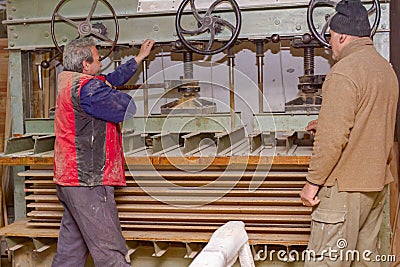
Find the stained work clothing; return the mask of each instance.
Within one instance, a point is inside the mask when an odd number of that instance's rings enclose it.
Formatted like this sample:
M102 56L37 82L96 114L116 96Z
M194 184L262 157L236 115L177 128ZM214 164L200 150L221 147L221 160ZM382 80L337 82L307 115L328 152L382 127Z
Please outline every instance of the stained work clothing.
M65 71L59 74L58 81L59 93L57 98L55 122L56 139L55 146L54 182L59 185L70 186L94 186L101 185L122 186L126 185L124 176L122 142L121 131L116 123L124 120L125 116L130 117L136 112L136 106L129 95L113 89L107 85L106 81L114 85L119 85L129 80L137 68L136 62L133 59L122 65L114 72L106 76L94 76Z
M113 72L104 76L86 75L78 72L64 71L58 75L58 93L55 118L55 132L56 136L54 158L54 181L57 185L57 195L64 208L59 235L56 254L52 264L55 267L84 266L89 251L96 266L130 266L126 259L127 255L126 242L122 234L116 204L114 198L114 186L125 186L124 158L122 146L122 135L118 123L134 115L137 110L131 96L110 87L121 85L128 81L137 70L137 62L133 59L120 66Z
M125 259L127 252L125 244L125 240L121 233L121 229L114 197L114 188L109 186L85 187L57 186L57 195L64 208L64 214L61 223L61 228L58 239L57 251L53 263L53 267L75 267L84 266L89 252L92 256L95 266L131 266ZM98 227L100 223L102 227Z
M115 90L105 83L103 79L91 79L84 85L82 87L80 95L81 106L86 113L98 119L116 123L123 121L126 117L128 118L133 116L136 112L136 107L130 96L117 90ZM135 73L138 67L134 57L125 63L117 67L116 70L104 76L106 81L113 86L119 86L125 84Z

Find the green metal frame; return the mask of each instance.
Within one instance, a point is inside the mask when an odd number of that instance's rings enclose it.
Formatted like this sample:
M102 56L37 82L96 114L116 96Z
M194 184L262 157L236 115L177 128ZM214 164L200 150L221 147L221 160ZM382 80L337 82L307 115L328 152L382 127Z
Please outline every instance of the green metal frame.
M7 20L2 22L8 26L9 49L33 50L39 48L50 48L54 47L51 37L50 23L52 14L57 2L49 0L34 1L12 0L7 5ZM306 16L308 1L286 1L285 5L267 4L251 8L244 7L241 11L243 20L239 39L263 39L277 33L283 36L300 36L308 31ZM178 40L175 30L175 10L162 13L138 13L138 0L109 0L117 14L120 27L119 44L140 44L145 38L151 38L160 43L170 43ZM77 1L71 0L61 9L64 15L69 17L85 19L92 1ZM110 13L99 0L92 22L101 21L113 35L114 23ZM77 31L64 22L55 22L57 40L63 41L61 45L77 37ZM389 12L388 3L382 3L382 16L379 28L380 31L389 29ZM316 19L316 27L321 28L325 22L323 18L328 9L320 8L315 11ZM188 26L195 23L191 14L183 16L183 23ZM225 40L230 37L230 32L226 31L217 36L217 39ZM228 13L223 15L229 19L235 15ZM215 13L227 13L223 9Z

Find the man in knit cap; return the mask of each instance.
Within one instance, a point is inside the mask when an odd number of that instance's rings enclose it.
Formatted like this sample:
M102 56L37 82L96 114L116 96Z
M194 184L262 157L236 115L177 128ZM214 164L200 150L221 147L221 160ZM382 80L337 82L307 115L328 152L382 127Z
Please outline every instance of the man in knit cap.
M371 29L368 18L368 12L359 0L343 0L336 5L337 12L330 21L330 44L332 48L332 57L337 61L327 75L322 90L323 100L317 126L316 121L309 124L306 129L315 131L315 141L306 183L300 194L303 204L307 206L313 207L310 239L308 247L310 257L306 262L305 266L363 266L376 266L378 234L383 218L383 207L387 196L388 184L394 180L389 168L392 157L392 153L398 95L398 83L397 78L391 66L376 50L370 37ZM354 257L348 252L357 250L359 254Z

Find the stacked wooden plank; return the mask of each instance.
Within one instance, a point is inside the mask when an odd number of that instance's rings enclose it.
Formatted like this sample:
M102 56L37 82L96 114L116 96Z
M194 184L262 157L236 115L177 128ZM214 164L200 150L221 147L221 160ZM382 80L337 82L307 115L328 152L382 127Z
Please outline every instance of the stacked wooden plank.
M158 241L166 239L170 241L178 240L182 241L195 234L198 242L206 241L217 228L228 221L237 220L244 221L252 244L306 244L308 239L311 209L303 206L299 197L299 192L304 184L306 172L303 168L296 170L290 169L259 172L249 171L235 172L211 171L191 172L176 170L165 170L161 171L145 170L130 172L126 172L128 186L115 189L115 197L123 230L127 238ZM34 227L55 229L59 226L63 211L62 207L57 198L55 186L52 180L53 174L52 170L29 170L19 175L26 176L26 196L29 221L27 226Z

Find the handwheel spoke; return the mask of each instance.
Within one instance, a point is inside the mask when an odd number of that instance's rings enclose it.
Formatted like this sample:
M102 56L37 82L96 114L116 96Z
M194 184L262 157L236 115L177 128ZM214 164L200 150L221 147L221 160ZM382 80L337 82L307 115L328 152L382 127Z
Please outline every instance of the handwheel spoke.
M326 40L325 36L328 28L333 17L333 16L334 15L330 16L328 20L325 23L322 28L321 33L321 34L324 38Z
M370 15L374 13L375 11L376 13L377 7L375 5L374 3L368 11L368 15Z
M78 29L80 23L78 22L76 22L66 17L59 14L60 13L55 13L55 17L56 16L68 23L72 25L73 26Z
M223 2L225 2L228 0L218 0L214 2L209 8L206 12L206 15L204 16L210 16L213 11L214 11L217 6Z
M104 35L103 35L96 30L97 29L93 29L89 32L92 34L104 41L108 42L109 43L113 43L113 40L110 39Z
M196 8L195 7L194 0L190 0L190 2L191 10L195 18L198 22L202 22L202 19L199 13L198 13Z
M211 28L213 29L210 29L210 39L207 45L206 50L206 51L210 51L215 38L215 28Z
M88 15L86 19L87 20L85 21L89 23L92 17L97 5L98 1L99 0L94 0Z
M230 29L232 33L235 31L235 27L229 22L225 20L219 18L215 18L215 22L227 27L228 28Z
M181 29L181 33L186 34L194 35L197 34L204 33L207 29L207 28L203 26L198 29L194 30L189 30Z

